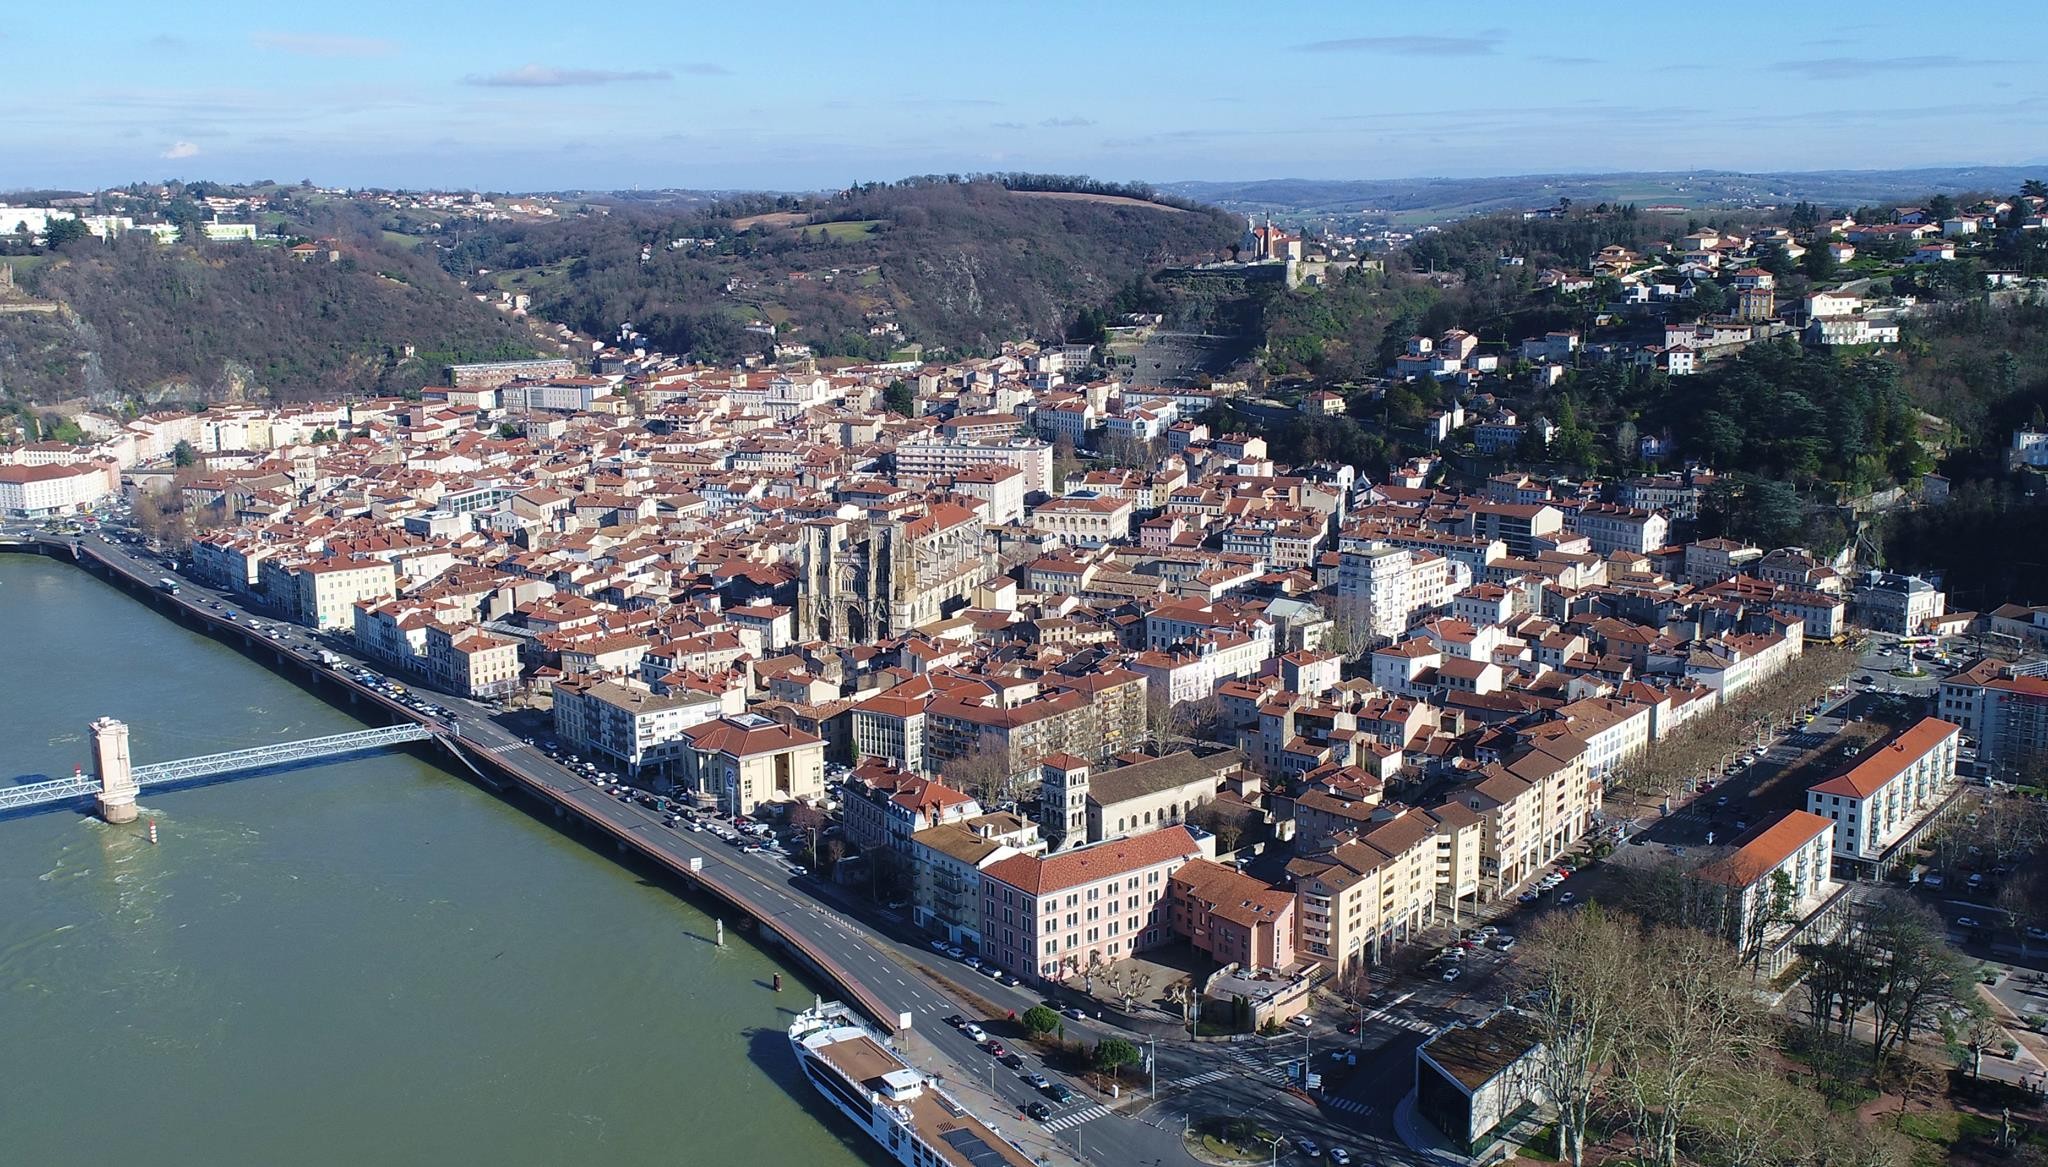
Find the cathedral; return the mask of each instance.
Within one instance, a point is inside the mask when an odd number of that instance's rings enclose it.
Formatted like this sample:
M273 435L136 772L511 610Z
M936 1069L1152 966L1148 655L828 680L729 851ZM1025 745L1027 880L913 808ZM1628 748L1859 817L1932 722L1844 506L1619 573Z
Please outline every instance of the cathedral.
M984 521L978 513L954 502L940 502L897 511L872 510L864 517L811 520L804 528L797 633L802 640L854 645L892 638L965 608L974 588L992 572L983 547Z

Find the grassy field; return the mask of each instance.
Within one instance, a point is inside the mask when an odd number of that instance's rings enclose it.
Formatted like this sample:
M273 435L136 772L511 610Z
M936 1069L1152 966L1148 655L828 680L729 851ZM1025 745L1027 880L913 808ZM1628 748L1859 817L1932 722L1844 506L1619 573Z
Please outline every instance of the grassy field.
M822 232L827 238L834 242L844 242L864 238L873 233L883 225L884 220L854 220L819 224L815 225L815 229ZM806 231L813 230L807 226Z
M803 212L779 212L750 216L733 220L731 226L735 232L743 232L756 226L787 227L800 223L808 218L808 214Z
M50 257L46 254L25 255L0 257L0 265L11 266L17 279L26 275L49 261Z
M1089 202L1111 205L1137 207L1178 214L1188 213L1185 209L1134 197L1077 192L1055 191L1011 191L1017 197Z
M384 242L409 250L417 250L425 238L387 230L381 230L380 235Z

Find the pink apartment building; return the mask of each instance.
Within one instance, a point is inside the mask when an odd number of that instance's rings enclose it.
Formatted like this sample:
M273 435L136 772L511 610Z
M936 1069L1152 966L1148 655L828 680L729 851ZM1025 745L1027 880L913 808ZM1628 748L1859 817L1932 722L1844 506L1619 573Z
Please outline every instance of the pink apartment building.
M1204 856L1204 848L1186 828L1177 826L1042 857L1022 854L998 861L983 870L982 955L1013 973L1057 980L1081 974L1094 963L1111 963L1173 937L1169 878L1187 860Z

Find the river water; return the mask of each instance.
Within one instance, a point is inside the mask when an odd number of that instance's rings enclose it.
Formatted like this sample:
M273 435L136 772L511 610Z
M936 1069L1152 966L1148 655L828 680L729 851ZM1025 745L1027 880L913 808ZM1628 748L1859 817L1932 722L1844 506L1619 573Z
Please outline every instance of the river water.
M863 1164L881 1160L798 1079L782 1033L790 1011L811 999L802 979L735 936L718 950L706 914L516 808L411 755L392 753L143 796L139 823L113 828L70 808L0 820L0 1165L469 1164ZM28 556L0 554L0 782L66 774L88 761L87 722L103 713L126 720L138 763L361 728L359 722L245 658L69 566ZM779 998L765 986L780 971L789 987Z

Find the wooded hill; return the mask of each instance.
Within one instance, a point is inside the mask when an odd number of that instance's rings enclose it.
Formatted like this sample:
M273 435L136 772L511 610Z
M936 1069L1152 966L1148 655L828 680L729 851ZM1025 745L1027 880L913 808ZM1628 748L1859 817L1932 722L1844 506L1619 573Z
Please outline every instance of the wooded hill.
M481 303L428 259L365 232L337 238L341 259L293 260L282 247L241 242L163 245L136 235L108 242L88 237L67 243L31 267L18 280L22 292L66 305L68 315L0 314L0 386L14 400L41 403L88 398L104 404L125 398L186 402L243 396L300 399L409 389L433 381L449 361L533 355L536 339L524 325Z
M546 224L482 223L451 225L444 261L450 273L496 289L530 294L534 313L602 337L629 323L661 350L721 361L780 342L808 344L819 356L884 357L908 341L957 355L989 352L1005 340L1058 333L1084 308L1101 305L1127 284L1164 264L1215 256L1236 239L1242 225L1222 212L1155 202L1147 192L1080 182L1036 184L1064 189L1011 190L999 179L950 176L862 186L829 198L755 196L677 212L618 206L609 216ZM777 337L746 331L749 323L776 325Z

